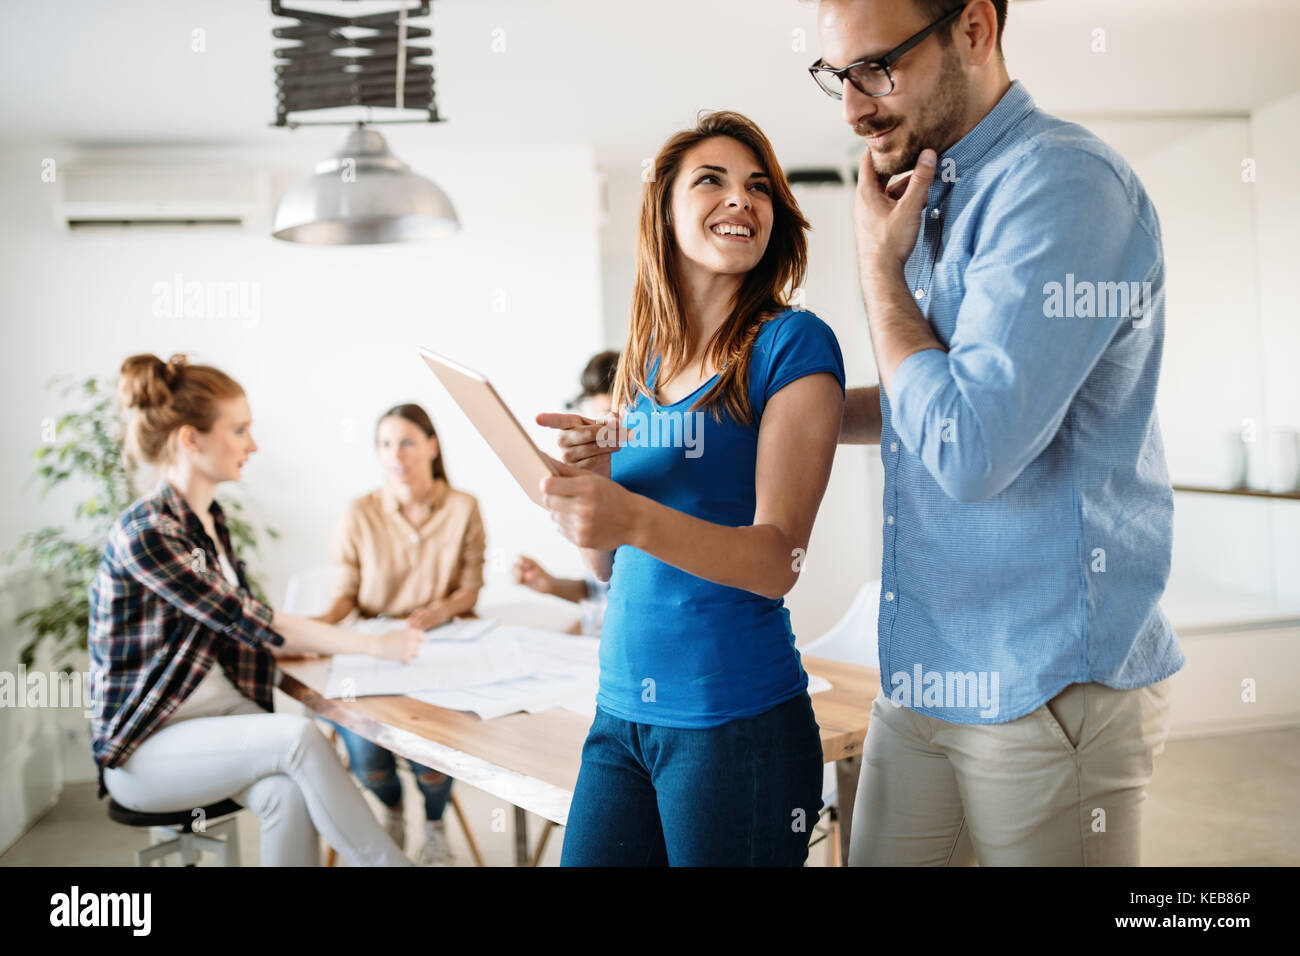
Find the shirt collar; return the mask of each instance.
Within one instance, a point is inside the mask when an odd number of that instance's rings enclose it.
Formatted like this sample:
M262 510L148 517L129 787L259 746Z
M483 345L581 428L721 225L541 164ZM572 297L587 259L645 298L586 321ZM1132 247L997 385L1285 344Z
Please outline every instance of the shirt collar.
M199 517L182 494L164 477L159 480L157 492L166 507L178 517L192 534L206 537L206 532ZM214 497L208 511L213 516L214 526L220 536L224 531L225 524L223 509Z
M942 174L946 163L951 163L958 179L963 178L980 163L992 147L1005 136L1007 132L1024 119L1036 107L1033 99L1020 81L1015 80L994 107L964 136L939 156L938 173L932 186L946 189L952 182L942 180Z
M422 500L431 506L432 511L436 511L445 500L449 492L449 484L443 479L435 477L430 494ZM387 513L400 514L401 503L386 484L380 486L380 497L383 508Z

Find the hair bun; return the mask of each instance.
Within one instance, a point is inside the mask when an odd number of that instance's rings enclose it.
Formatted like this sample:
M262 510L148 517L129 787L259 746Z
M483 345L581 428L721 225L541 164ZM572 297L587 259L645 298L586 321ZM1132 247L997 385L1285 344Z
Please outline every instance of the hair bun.
M130 408L149 409L165 405L170 399L178 368L184 364L184 356L174 357L166 364L155 355L146 353L132 356L124 361L120 369L119 392L123 403Z
M180 375L182 369L188 365L188 357L184 354L179 353L171 356L165 366L164 377L168 387L174 389L176 382Z

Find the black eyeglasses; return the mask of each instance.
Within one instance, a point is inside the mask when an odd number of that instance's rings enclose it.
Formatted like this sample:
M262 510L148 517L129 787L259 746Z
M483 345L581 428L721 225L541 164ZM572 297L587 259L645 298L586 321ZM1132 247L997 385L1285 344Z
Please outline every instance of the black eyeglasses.
M838 70L824 64L821 57L809 68L809 72L822 90L834 99L842 99L845 78L866 96L879 97L890 94L894 88L894 82L890 68L904 55L941 27L949 23L963 11L967 3L952 10L881 57L858 61Z

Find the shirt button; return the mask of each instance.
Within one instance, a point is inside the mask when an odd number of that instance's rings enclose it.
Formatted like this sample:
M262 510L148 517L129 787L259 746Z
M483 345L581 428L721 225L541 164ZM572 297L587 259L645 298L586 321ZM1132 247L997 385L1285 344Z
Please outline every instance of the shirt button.
M419 539L419 534L416 532L411 532L410 537L410 541L413 543L418 543Z
M887 602L892 602L894 599L894 595L892 591L887 591L884 596Z
M893 515L889 515L886 520L888 525L894 525L895 519Z
M924 289L917 288L914 294L916 299L920 300L924 298L925 293Z
M898 442L890 442L890 452L897 452L898 448Z
M932 219L937 219L940 217L941 213L940 209L937 207L931 210L930 215Z

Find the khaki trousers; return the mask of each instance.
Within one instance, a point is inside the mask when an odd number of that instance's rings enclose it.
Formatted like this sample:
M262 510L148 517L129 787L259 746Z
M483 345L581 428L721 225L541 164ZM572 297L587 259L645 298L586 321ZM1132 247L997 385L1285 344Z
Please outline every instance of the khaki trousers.
M945 722L892 703L882 691L873 702L851 828L850 865L932 865L1134 866L1139 864L1141 808L1156 755L1163 751L1169 730L1171 677L1141 689L1116 690L1097 683L1072 684L1034 712L1007 723L978 725Z

